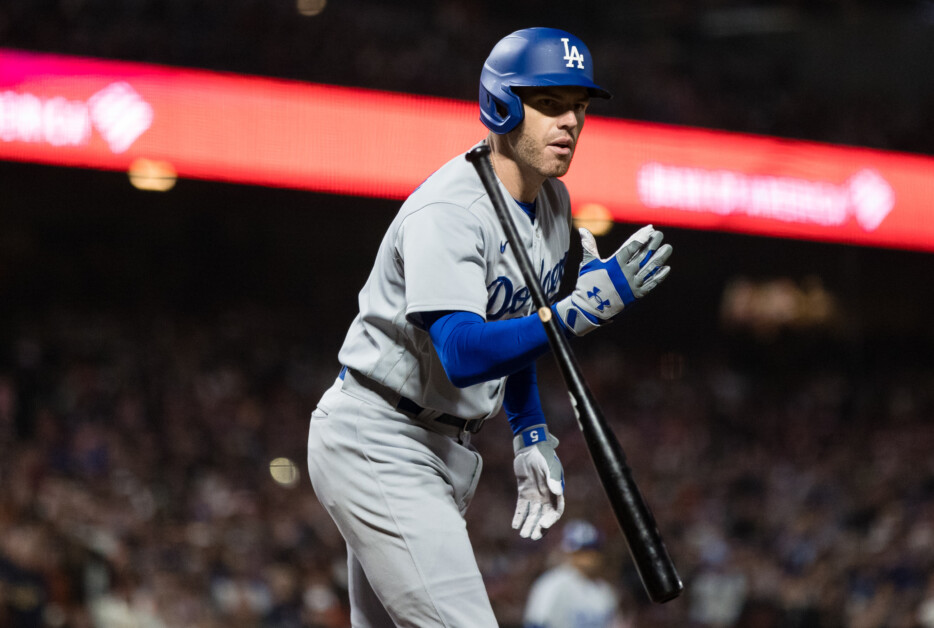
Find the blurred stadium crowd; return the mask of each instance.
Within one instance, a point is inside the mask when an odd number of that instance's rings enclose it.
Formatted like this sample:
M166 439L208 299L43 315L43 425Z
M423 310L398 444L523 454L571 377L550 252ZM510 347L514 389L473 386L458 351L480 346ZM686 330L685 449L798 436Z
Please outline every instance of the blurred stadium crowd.
M0 335L0 626L336 628L347 625L342 541L310 489L303 467L307 416L338 370L303 309L239 306L197 313L179 309L19 307L0 296L4 323ZM729 351L660 352L642 348L579 355L595 394L619 435L687 586L683 597L664 606L648 606L572 418L562 383L544 360L541 376L568 480L568 517L590 518L610 536L608 577L624 592L626 613L634 626L934 628L934 371L924 359L905 364L858 362L792 332L780 342L800 346L794 367L769 362L770 345L744 338ZM0 7L0 46L198 67L468 99L475 97L479 61L501 35L535 21L580 33L598 60L597 77L617 95L596 114L934 154L934 85L932 81L934 10L930 3L849 1L794 2L668 1L641 4L582 1L564 13L529 0L506 3L464 0L332 2L318 18L299 17L292 2L186 0L114 2L98 0L6 0ZM485 458L484 476L467 519L501 624L517 627L530 583L550 562L550 552L520 540L508 526L515 500L508 425L493 421L474 441ZM298 463L299 484L275 483L267 467L278 456ZM334 320L324 333L340 335L347 320Z
M47 312L4 333L0 402L0 626L329 627L347 626L342 542L311 490L303 470L307 414L337 372L332 356L322 356L304 317L248 306L207 318L190 315ZM934 390L934 374L915 367L879 368L853 374L843 360L815 360L794 370L770 368L765 360L710 353L688 356L621 349L580 354L590 383L625 447L687 586L682 598L661 607L647 603L573 420L563 386L550 363L543 363L541 378L566 473L569 517L588 517L608 532L609 577L624 594L626 612L635 626L934 627ZM508 525L516 498L506 420L495 420L474 440L485 459L484 475L468 519L477 553L502 625L517 627L531 580L547 566L559 535L545 537L544 547L518 539ZM297 461L301 476L297 485L274 483L267 466L277 456Z

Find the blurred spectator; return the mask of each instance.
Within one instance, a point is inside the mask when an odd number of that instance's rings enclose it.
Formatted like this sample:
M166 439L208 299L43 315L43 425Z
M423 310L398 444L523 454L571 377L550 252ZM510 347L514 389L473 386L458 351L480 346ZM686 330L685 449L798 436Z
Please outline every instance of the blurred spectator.
M43 576L42 554L44 549L39 525L23 523L5 531L2 537L0 560L0 619L4 619L3 624L16 628L39 628L44 624L43 615L50 601L49 596L48 585Z
M529 594L524 616L524 628L622 628L623 622L619 598L614 587L604 577L605 570L602 535L595 526L585 520L570 520L563 525L560 562L542 574L534 583Z

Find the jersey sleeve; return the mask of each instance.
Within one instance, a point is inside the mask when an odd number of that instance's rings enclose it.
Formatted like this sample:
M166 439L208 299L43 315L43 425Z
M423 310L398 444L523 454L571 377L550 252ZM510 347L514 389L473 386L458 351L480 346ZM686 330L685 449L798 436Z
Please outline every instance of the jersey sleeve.
M487 296L483 230L480 221L468 210L452 204L436 203L424 207L407 216L400 229L396 249L401 259L405 281L406 320L420 327L424 326L418 314L431 311L465 311L477 314L485 319Z

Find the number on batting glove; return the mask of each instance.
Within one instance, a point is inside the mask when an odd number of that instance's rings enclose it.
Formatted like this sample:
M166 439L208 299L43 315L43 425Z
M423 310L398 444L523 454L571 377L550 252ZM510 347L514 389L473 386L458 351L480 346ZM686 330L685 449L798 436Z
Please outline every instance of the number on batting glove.
M647 225L632 235L612 256L605 259L600 259L594 236L586 229L580 228L583 256L575 289L570 295L555 305L555 311L565 326L578 336L586 334L611 320L636 299L643 297L665 279L670 271L670 267L665 265L672 251L670 244L662 244L663 234L651 225Z
M518 501L512 524L513 529L520 530L520 537L535 540L542 538L544 532L559 520L565 508L563 468L556 454L555 449L559 443L558 439L549 433L544 424L525 429L514 438L514 448L516 455L514 461L514 468L518 483Z

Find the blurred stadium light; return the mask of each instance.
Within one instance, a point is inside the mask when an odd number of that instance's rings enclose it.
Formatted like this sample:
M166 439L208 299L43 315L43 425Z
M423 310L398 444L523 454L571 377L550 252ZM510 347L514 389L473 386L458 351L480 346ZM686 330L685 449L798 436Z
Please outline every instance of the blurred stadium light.
M326 0L297 0L297 9L300 14L306 16L315 16L321 13L326 8Z
M176 172L170 163L165 161L155 161L142 158L137 158L130 166L128 173L131 184L138 189L148 191L168 191L174 187L177 179Z

